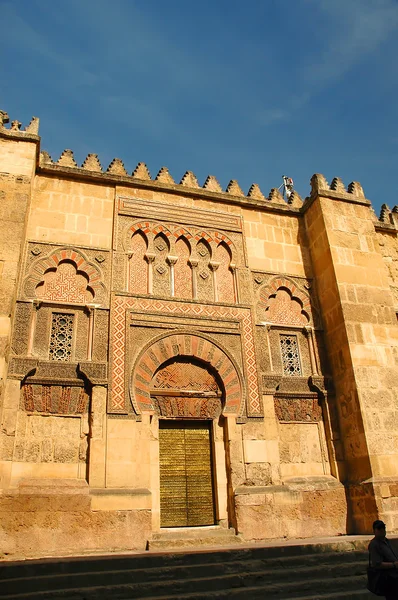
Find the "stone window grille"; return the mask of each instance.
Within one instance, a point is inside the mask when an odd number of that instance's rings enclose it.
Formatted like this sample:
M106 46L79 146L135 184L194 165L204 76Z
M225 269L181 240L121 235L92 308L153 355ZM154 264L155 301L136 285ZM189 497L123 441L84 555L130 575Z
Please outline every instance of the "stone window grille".
M302 374L297 336L289 334L280 334L280 342L281 352L282 358L283 370L284 375L289 376L301 376Z
M67 313L53 313L52 318L49 354L49 359L57 361L70 361L72 354L73 331L74 319L74 315Z

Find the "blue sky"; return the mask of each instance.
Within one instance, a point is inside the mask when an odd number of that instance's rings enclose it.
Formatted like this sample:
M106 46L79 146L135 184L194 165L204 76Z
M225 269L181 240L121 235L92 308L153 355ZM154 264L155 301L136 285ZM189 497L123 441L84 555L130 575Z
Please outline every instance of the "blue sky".
M202 185L208 173L216 176L224 188L230 179L237 179L245 193L254 181L259 184L264 194L281 183L282 173L294 178L296 188L303 197L309 193L309 179L314 172L322 172L330 182L334 176L341 176L345 184L358 179L377 210L383 202L395 205L394 184L398 153L397 106L398 0L385 0L147 0L0 0L2 31L0 39L1 72L0 107L25 126L33 115L40 117L42 145L56 161L64 148L72 148L80 165L89 151L97 153L105 169L115 156L121 158L130 173L139 161L146 161L153 178L161 167L166 165L177 182L186 170L193 170Z

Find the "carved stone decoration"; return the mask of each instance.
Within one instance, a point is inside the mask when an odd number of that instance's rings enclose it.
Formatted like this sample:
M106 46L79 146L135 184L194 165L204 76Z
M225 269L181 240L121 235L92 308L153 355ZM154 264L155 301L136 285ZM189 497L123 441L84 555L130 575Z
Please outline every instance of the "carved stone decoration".
M52 246L49 253L42 257L42 250L39 256L30 263L26 277L23 284L23 294L29 298L38 298L54 302L81 304L86 304L94 301L98 304L103 304L106 300L106 289L103 281L102 268L94 262L89 261L86 255L80 250L74 248L56 247ZM36 244L33 248L41 249L43 247Z
M159 323L166 316L170 318L199 319L231 319L238 322L242 333L238 338L244 372L241 380L242 388L242 402L240 412L244 411L245 407L244 399L247 391L248 397L247 409L249 416L261 416L262 410L259 394L257 367L253 333L251 310L247 308L233 306L227 307L214 304L183 303L170 300L145 298L135 298L123 296L116 296L113 301L113 325L111 333L112 365L112 391L109 401L109 413L124 413L130 410L127 397L135 403L134 394L129 388L129 395L127 394L128 384L125 377L126 369L129 364L129 356L130 350L126 345L126 310L133 310L143 315L149 313L158 315ZM236 371L240 373L240 367L236 367ZM134 365L138 357L134 356ZM158 365L154 366L152 373Z
M258 306L262 318L269 323L288 325L304 326L310 323L312 314L310 300L307 292L300 290L293 281L285 277L274 277L268 284L260 288Z
M60 385L25 383L22 387L22 392L23 406L26 411L33 412L63 414L82 414L88 411L89 396L83 387Z
M220 302L231 303L235 303L235 295L233 274L230 268L231 262L231 256L228 247L223 242L216 248L215 258L219 265L216 278L217 292L217 300Z
M167 257L169 253L170 245L166 235L162 232L157 234L154 240L155 256L153 265L154 269L153 274L153 294L159 296L170 296L170 268L167 262Z
M15 323L12 341L12 352L18 355L26 355L27 353L30 324L32 309L32 305L29 303L18 302L16 306Z
M290 325L304 325L308 324L309 320L308 314L303 311L301 302L292 297L288 290L282 288L277 291L275 295L269 298L265 309L267 322Z
M264 394L274 394L280 384L281 380L281 376L279 375L263 375L262 378L262 390Z
M128 288L131 293L147 293L148 291L147 270L148 272L147 264L145 260L145 256L148 244L145 234L141 231L137 231L132 236L129 248L129 284Z
M22 380L23 379L34 374L37 368L38 362L37 358L26 358L12 357L9 364L8 375L10 378Z
M94 321L93 349L92 356L93 361L106 362L108 359L109 331L109 312L106 310L95 310Z
M221 403L219 398L215 397L206 398L191 396L181 396L177 395L171 397L154 395L152 397L157 407L156 412L162 416L170 418L184 418L207 419L216 419L221 413Z
M176 241L175 248L175 252L178 258L174 267L174 296L178 298L192 299L193 295L192 284L192 272L189 264L190 254L190 247L187 240L183 237L181 237Z
M94 294L88 284L88 279L82 272L78 272L75 266L71 261L60 262L56 269L47 271L43 276L43 278L36 288L36 297L42 300L71 303L79 303L84 304L93 302Z
M301 398L282 398L276 397L274 401L276 415L279 421L292 422L317 422L322 420L322 408L317 397L309 398L305 399Z
M211 272L209 266L211 258L211 247L206 239L202 238L197 241L196 250L198 258L198 264L197 271L199 275L197 282L197 294L199 300L213 300L214 298L213 277L211 277Z
M202 365L177 359L164 367L160 368L156 373L151 382L151 396L155 406L155 410L162 416L184 418L188 417L195 418L215 418L221 414L222 407L221 398L221 391L214 375Z
M155 407L151 398L151 384L154 374L169 360L186 362L195 359L207 369L215 372L222 383L225 401L224 413L239 414L243 405L243 389L241 377L237 366L225 351L204 336L184 333L186 334L168 334L154 341L143 350L138 357L133 368L130 392L133 405L137 412L154 411ZM197 377L197 370L189 370L186 375L182 374L180 380L182 385L186 384L190 379ZM169 370L154 381L159 385L166 380L173 377L173 371ZM202 387L204 381L202 375Z
M80 374L87 378L92 385L107 385L107 363L101 363L88 361L86 362L80 362L78 366L79 375Z

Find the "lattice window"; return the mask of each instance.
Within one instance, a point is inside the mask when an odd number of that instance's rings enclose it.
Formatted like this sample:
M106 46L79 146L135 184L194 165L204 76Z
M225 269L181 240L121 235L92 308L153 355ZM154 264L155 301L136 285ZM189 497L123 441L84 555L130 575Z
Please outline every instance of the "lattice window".
M67 313L53 313L52 318L50 342L49 355L50 360L63 361L70 361L72 352L73 333L74 315Z
M283 369L284 375L291 376L301 376L302 374L301 366L300 361L299 349L296 335L284 335L280 334L280 342L282 359Z

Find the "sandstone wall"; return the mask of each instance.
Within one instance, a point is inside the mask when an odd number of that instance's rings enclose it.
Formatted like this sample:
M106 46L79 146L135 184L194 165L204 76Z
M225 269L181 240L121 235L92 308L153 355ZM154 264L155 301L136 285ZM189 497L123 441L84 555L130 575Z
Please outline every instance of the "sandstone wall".
M62 178L41 176L35 176L27 232L27 238L32 240L101 248L111 248L114 200L114 189L110 186L70 180Z

